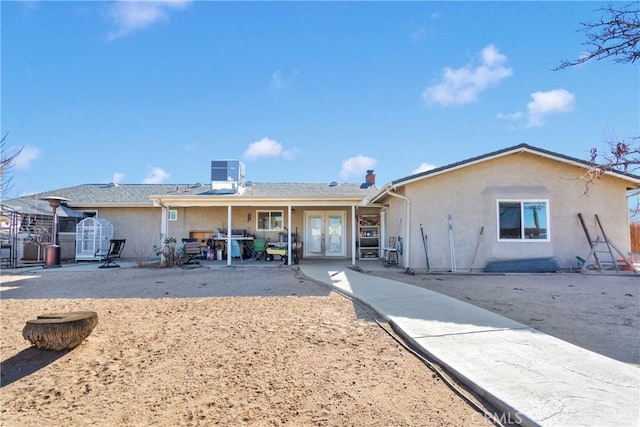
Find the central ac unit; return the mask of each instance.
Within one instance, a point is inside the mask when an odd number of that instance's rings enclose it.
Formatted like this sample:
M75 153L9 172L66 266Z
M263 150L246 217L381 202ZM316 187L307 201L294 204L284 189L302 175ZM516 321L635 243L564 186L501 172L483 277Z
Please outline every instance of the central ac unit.
M229 193L230 192L234 193L237 192L238 186L243 184L245 180L245 167L243 163L237 160L213 160L211 163L211 183L213 191Z

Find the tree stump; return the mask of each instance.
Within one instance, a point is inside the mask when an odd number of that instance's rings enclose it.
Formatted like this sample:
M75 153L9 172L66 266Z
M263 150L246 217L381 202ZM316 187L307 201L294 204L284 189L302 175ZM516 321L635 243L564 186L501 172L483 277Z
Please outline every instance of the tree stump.
M98 317L96 312L90 311L77 312L57 313L40 315L35 319L27 321L22 333L23 337L27 340L34 346L40 349L53 350L57 351L61 350L74 348L87 338L98 323Z

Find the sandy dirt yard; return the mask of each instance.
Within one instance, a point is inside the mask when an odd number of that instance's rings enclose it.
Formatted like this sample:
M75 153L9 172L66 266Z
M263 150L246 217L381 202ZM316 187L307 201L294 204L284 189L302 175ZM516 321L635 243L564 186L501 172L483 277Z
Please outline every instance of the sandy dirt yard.
M379 325L365 308L300 275L295 269L196 269L123 268L104 271L43 271L15 276L2 275L0 311L1 426L148 426L200 425L253 426L431 426L491 425L482 413L447 385L446 381L395 340L387 324ZM68 311L97 311L100 322L85 342L73 350L58 352L36 350L21 335L25 322L41 314Z

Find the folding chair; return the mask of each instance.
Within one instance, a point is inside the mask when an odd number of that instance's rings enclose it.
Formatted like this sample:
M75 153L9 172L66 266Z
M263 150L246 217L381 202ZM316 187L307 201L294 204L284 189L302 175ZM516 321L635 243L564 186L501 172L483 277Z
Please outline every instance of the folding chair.
M107 261L102 265L98 268L112 268L121 267L113 260L116 258L120 258L125 245L126 239L111 239L109 248L107 252L96 251L95 256L99 256L101 260L105 260Z
M261 260L259 259L265 260L266 251L267 245L267 240L265 239L254 239L253 248L252 247L253 255L253 260Z

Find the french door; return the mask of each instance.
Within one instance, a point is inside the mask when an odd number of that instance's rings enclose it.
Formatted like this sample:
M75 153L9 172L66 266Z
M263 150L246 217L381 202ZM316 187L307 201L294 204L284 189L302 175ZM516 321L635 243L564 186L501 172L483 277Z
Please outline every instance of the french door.
M305 232L304 257L346 257L346 219L345 212L335 211L307 211L305 214Z

